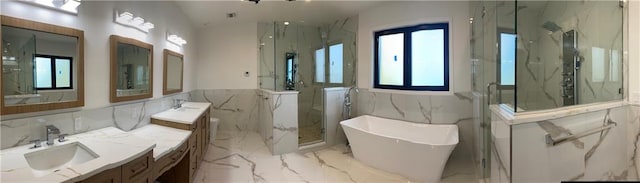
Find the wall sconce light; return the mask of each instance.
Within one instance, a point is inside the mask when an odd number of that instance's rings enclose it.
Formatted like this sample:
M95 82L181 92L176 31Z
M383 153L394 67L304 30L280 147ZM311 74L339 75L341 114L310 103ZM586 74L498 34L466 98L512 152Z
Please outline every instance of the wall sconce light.
M23 2L31 4L48 8L72 14L77 15L78 11L77 12L77 7L81 4L81 0L20 0L20 2Z
M146 33L148 33L151 28L152 30L155 26L154 24L147 21L141 17L135 17L132 13L124 11L125 12L116 12L116 15L115 22L120 24L123 25L135 28Z
M181 37L174 34L169 34L167 38L168 41L177 45L181 46L187 43L187 41L182 38Z

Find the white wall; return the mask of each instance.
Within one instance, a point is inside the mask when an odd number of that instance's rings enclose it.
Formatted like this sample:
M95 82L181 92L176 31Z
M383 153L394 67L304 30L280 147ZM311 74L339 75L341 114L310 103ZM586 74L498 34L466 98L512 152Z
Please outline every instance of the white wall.
M205 27L198 29L198 49L197 47L198 58L202 58L198 63L197 74L197 89L257 89L258 60L258 52L257 23L239 23L238 22L221 25L217 25L214 27ZM248 71L250 75L246 78L243 74Z
M382 5L359 14L358 35L358 51L357 74L358 80L357 85L361 88L372 88L373 78L373 33L379 30L423 23L449 21L450 37L450 61L451 66L450 77L450 85L451 91L459 92L470 91L471 85L469 46L469 40L470 28L468 10L469 3L461 1L433 2L428 1L426 2L395 2Z
M120 1L114 2L92 1L84 1L79 8L79 12L77 16L14 1L0 1L0 7L3 15L63 26L83 30L85 37L84 57L85 71L85 110L113 105L109 102L109 36L113 34L136 39L154 45L153 56L153 78L153 98L161 98L162 94L163 49L167 48L183 54L185 59L184 92L189 92L195 88L195 72L189 72L195 70L196 65L195 48L195 37L193 33L193 25L173 2L136 2ZM132 28L124 27L113 22L115 10L126 10L138 15L155 24L155 28L146 34ZM189 42L181 48L166 42L167 31L177 34Z
M625 65L623 69L627 71L628 77L624 79L628 82L628 88L629 93L626 95L631 103L640 104L640 73L636 71L640 68L640 53L636 50L640 50L640 37L637 33L640 29L640 1L629 1L628 6L628 29L626 33L630 33L624 35L626 38L628 34L628 38L629 39L625 40L628 44L625 55L628 61L628 67Z

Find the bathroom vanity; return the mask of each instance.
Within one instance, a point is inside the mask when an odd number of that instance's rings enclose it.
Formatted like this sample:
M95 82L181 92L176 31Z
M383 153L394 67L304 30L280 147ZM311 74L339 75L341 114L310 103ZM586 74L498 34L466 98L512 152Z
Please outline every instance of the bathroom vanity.
M210 103L202 103L188 102L183 104L180 108L168 110L151 116L151 122L152 124L174 128L191 132L190 136L188 136L188 143L184 143L173 151L155 161L157 166L154 170L156 178L164 182L192 182L197 168L200 165L208 146L210 137Z
M210 134L209 126L210 112L210 103L195 103L187 102L178 108L170 109L151 116L151 124L126 132L113 126L66 137L66 141L60 142L56 140L53 145L43 145L33 149L34 143L4 150L0 153L0 158L3 164L1 174L1 182L145 182L150 183L156 180L163 182L192 182L196 171L206 152Z

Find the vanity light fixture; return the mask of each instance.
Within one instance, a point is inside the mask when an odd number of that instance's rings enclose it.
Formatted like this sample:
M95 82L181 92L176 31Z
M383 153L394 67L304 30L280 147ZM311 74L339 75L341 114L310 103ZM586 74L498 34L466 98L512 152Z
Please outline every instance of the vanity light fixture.
M174 34L169 34L167 38L168 41L177 45L181 46L187 43L187 41L182 38L181 37Z
M146 33L148 33L150 29L152 29L156 26L152 23L147 21L143 18L134 16L132 13L124 11L119 13L117 11L116 14L115 22L120 24L123 25L135 28Z
M77 15L78 11L77 12L77 7L81 4L81 0L20 0L20 2L30 3L31 4L40 6L69 13Z

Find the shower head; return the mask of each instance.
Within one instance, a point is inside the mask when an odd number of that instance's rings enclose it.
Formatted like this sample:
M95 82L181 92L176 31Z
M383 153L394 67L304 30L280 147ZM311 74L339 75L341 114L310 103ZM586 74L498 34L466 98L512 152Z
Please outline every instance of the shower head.
M555 32L559 30L561 30L563 29L554 22L548 21L547 21L541 26L545 29L551 32Z

